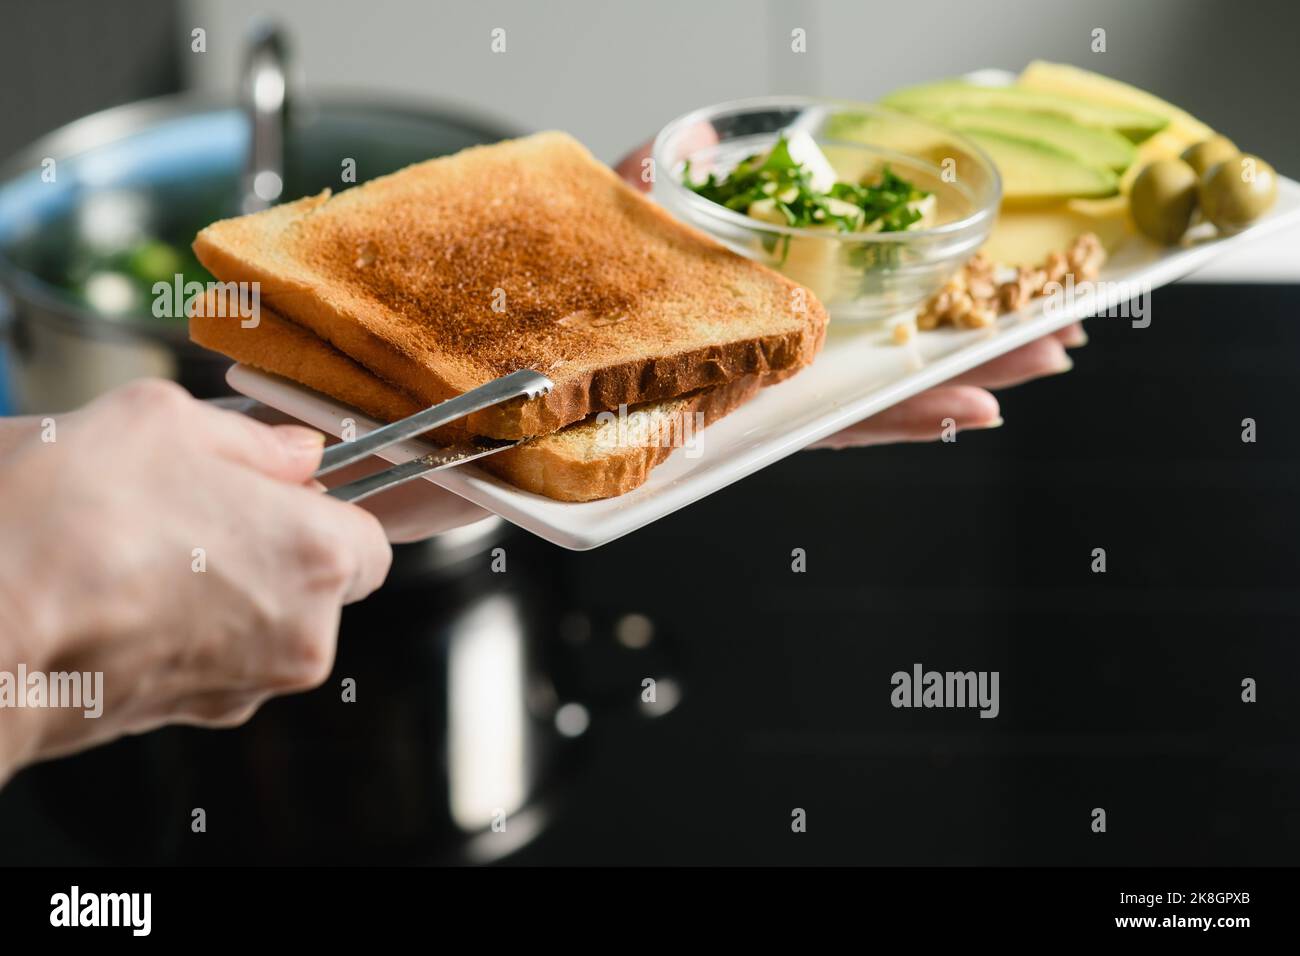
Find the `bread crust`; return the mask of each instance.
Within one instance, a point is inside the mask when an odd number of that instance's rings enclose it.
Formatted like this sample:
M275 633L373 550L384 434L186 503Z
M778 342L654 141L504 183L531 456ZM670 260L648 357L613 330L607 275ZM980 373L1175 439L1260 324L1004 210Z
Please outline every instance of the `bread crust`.
M305 329L426 407L521 367L532 367L556 383L550 395L478 412L463 425L471 433L510 439L547 434L604 409L673 397L751 376L798 369L810 363L824 343L827 313L812 293L683 224L627 186L567 134L543 133L423 163L332 197L326 193L207 227L193 244L200 261L222 281L260 282L262 304ZM504 296L504 311L492 311L497 292Z
M559 440L568 438L599 447L599 422L593 417L548 436L540 437L482 460L483 468L517 487L560 501L581 502L624 495L645 483L653 469L667 460L676 448L674 444L653 443L613 446L590 457L574 456ZM643 404L632 409L630 413L644 412L681 421L689 418L693 429L697 421L705 428L753 398L766 383L762 375L749 375L719 386L703 389L678 399ZM579 431L591 431L591 437L574 435Z

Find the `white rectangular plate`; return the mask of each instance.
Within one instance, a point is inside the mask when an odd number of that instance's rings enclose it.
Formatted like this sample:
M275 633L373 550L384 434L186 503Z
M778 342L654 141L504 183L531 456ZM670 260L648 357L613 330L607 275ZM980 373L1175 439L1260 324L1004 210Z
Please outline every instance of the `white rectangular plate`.
M1268 216L1241 234L1184 248L1162 249L1142 240L1130 240L1108 261L1098 288L1061 308L1046 308L1043 299L1021 313L1002 317L994 327L977 331L942 330L919 334L906 346L893 345L887 326L831 325L825 348L812 367L786 382L764 389L759 396L697 436L700 454L692 458L679 449L639 488L619 498L579 504L559 502L513 488L471 465L427 476L431 481L562 547L579 551L597 547L682 508L826 436L1028 342L1078 320L1116 307L1139 289L1153 289L1180 278L1226 252L1300 222L1300 184L1282 178L1277 204ZM227 375L232 388L337 437L344 418L353 418L361 435L376 423L333 400L288 381L238 364ZM385 457L397 463L422 454L428 449L415 441L387 449Z

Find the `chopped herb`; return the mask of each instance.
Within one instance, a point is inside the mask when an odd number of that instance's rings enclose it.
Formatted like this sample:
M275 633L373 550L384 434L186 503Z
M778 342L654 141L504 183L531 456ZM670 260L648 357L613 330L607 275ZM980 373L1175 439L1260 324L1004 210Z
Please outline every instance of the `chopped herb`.
M886 164L877 182L856 184L838 181L825 193L811 186L811 173L791 156L787 139L784 134L769 152L750 155L722 178L710 172L702 182L693 183L688 161L683 172L683 184L701 196L735 211L797 227L831 227L841 232L857 232L874 226L883 232L904 231L921 219L923 214L915 205L931 195L895 174Z

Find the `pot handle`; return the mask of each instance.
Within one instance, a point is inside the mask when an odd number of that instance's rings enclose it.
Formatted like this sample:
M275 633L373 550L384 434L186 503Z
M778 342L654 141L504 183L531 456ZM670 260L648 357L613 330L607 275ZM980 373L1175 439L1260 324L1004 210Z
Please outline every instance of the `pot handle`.
M242 184L242 207L245 214L267 208L279 199L284 187L284 147L287 104L287 52L283 31L275 23L263 23L254 28L244 60L241 97L250 125L250 147Z

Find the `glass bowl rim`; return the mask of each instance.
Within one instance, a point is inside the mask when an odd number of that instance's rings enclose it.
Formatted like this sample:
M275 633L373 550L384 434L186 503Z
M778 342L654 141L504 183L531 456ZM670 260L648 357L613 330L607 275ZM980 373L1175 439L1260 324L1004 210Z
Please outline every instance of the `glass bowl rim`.
M883 242L920 241L931 237L940 238L974 229L995 217L1001 204L1002 182L998 169L986 152L963 134L934 122L883 106L845 99L794 95L774 95L730 100L692 110L668 122L654 138L651 153L657 178L660 169L670 168L664 154L669 140L684 127L709 120L720 113L751 111L762 109L829 107L901 119L948 136L977 159L990 175L991 195L987 202L962 219L924 229L895 232L838 232L768 223L704 198L670 176L667 188L683 201L687 207L735 226L776 235L858 242Z

